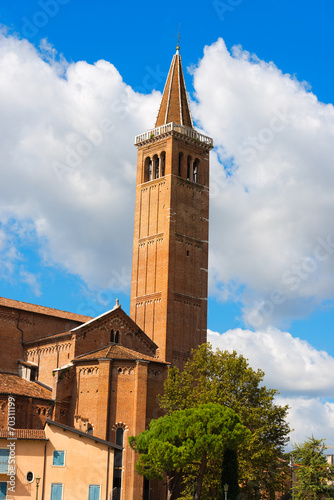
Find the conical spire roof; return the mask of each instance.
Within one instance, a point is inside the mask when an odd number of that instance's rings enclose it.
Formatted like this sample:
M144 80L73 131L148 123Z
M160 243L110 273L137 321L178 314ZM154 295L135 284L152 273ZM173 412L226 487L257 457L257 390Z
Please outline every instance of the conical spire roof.
M181 57L179 53L179 46L177 46L176 54L174 55L166 82L160 107L155 126L156 127L172 122L181 125L193 128L193 124L188 99L185 84L182 66Z

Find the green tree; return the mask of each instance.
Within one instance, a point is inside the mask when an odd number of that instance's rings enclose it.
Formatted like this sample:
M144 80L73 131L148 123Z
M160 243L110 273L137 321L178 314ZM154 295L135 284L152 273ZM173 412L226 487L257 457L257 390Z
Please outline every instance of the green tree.
M240 446L238 455L239 459L239 479L243 492L250 494L254 498L273 498L274 492L279 484L281 469L279 458L288 440L289 427L285 420L289 406L277 406L274 400L277 390L269 389L262 384L264 372L260 370L254 371L243 356L218 349L214 353L210 344L202 344L193 354L192 360L188 361L182 373L176 368L170 369L166 380L164 393L160 398L161 405L169 415L177 410L195 407L199 404L210 403L217 403L232 409L238 414L242 422L252 433L250 439ZM214 478L221 475L222 457L211 464L214 471L207 470L208 477L205 481L206 485L213 484ZM210 499L210 491L206 495Z
M200 499L203 481L208 462L216 456L221 456L226 448L234 450L241 444L250 433L240 422L239 417L230 409L217 404L208 403L194 408L176 411L170 414L151 421L149 429L141 433L137 437L131 436L129 440L130 446L140 454L136 467L138 473L150 479L162 479L166 478L168 494L167 498L171 499L178 482L187 467L195 467L197 480L196 479L194 500Z
M292 453L294 465L294 470L296 477L294 484L294 497L299 500L306 499L333 498L334 494L333 488L328 482L334 480L334 472L333 467L327 463L325 452L325 441L322 439L317 439L312 436L301 444L295 443Z

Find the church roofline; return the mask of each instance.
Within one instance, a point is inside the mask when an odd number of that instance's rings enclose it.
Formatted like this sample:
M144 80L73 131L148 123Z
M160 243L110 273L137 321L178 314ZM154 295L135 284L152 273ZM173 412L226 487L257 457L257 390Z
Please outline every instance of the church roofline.
M158 347L156 343L140 328L126 312L122 309L120 305L116 305L114 308L87 322L70 331L76 333L82 329L91 325L96 321L98 321L110 314L117 312L123 316L125 321L129 322L133 329L135 334L140 334L144 335L146 341L152 348L157 349Z
M209 150L213 148L213 139L198 132L194 129L189 127L172 122L156 127L136 136L135 139L135 146L139 147L150 142L153 142L164 137L172 135L176 135L183 138L195 143L200 146Z
M9 299L0 296L0 306L4 307L11 308L34 313L46 315L63 319L66 319L83 323L87 321L91 317L69 312L55 309L47 307Z
M103 313L96 317L92 318L85 323L84 323L81 325L72 329L71 328L71 332L75 332L80 329L98 320L99 320L105 316L106 316L115 310L120 309L121 309L121 306L119 305L115 305L113 309L109 310L108 311Z

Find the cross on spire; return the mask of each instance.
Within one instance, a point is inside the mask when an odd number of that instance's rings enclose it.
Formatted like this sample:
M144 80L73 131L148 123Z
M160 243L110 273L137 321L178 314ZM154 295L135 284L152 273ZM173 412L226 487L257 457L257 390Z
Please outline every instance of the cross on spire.
M179 40L183 38L180 37L180 25L179 23L179 28L177 38L177 44L176 49L178 52L180 48L179 44Z

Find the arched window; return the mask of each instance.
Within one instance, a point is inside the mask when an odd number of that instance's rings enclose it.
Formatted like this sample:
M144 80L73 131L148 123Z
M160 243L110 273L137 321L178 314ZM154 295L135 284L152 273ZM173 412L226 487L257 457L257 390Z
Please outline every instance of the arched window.
M124 431L122 427L118 427L116 431L116 444L123 447L123 445Z
M114 343L115 341L114 330L112 329L110 333L110 342Z
M199 159L197 159L194 161L193 168L193 182L198 182L198 174L199 162L200 164Z
M183 154L181 151L179 154L178 171L178 176L182 176L182 166L183 158Z
M119 331L117 330L115 334L115 343L119 343Z
M167 153L163 152L161 154L161 175L162 177L165 176L165 164L166 154Z
M190 180L191 170L191 158L192 157L188 156L187 161L187 180Z
M154 178L157 179L159 178L159 158L156 154L154 157Z
M146 182L152 180L152 161L150 157L147 157L145 160L144 177L144 182Z

